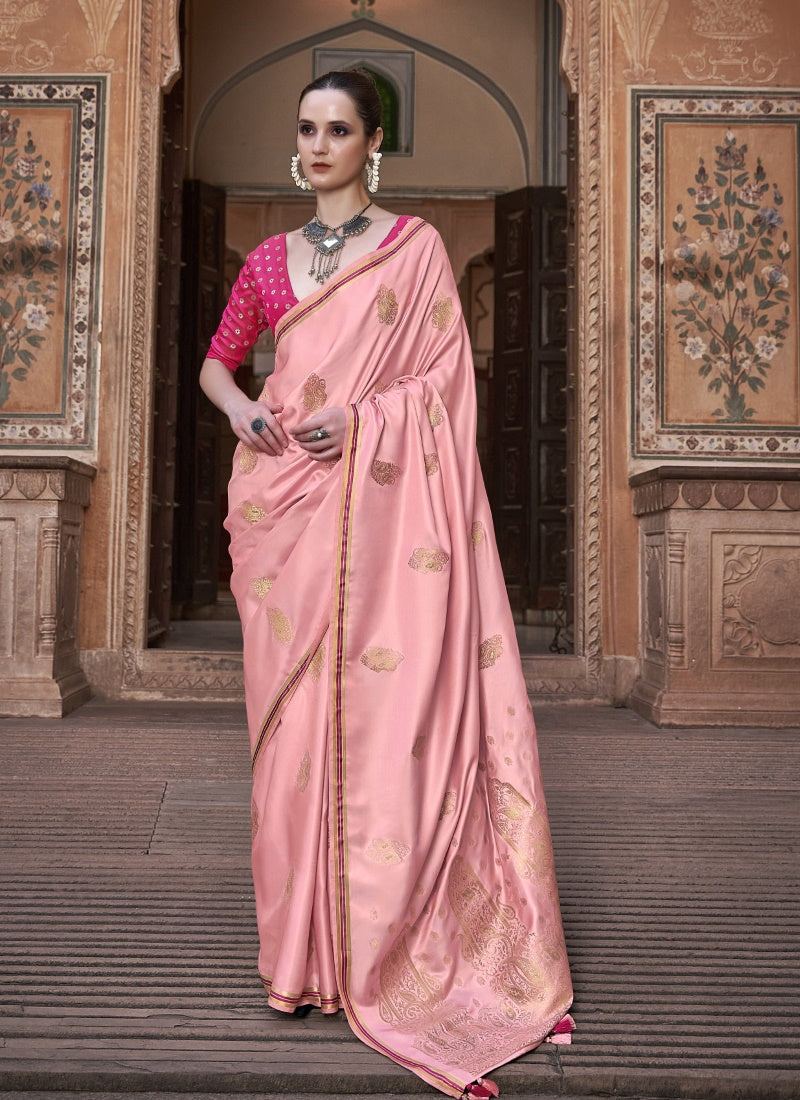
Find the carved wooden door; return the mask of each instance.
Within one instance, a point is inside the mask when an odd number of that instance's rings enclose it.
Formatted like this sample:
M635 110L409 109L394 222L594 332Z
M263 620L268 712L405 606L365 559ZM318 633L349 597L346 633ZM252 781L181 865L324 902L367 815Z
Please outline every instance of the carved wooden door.
M162 136L160 220L154 390L148 626L148 645L158 644L165 639L171 621L173 517L175 505L175 460L178 388L182 233L182 198L185 158L184 133L184 85L181 77L164 100Z
M491 500L500 554L512 609L520 618L530 609L556 608L563 596L558 587L566 578L566 342L567 336L566 311L567 207L564 192L556 187L524 188L496 199L494 392L493 405Z
M218 470L218 412L198 388L198 373L223 309L225 192L197 180L187 180L184 185L183 204L183 277L177 463L176 468L178 506L175 519L173 551L173 600L183 611L216 602L218 586L219 525Z

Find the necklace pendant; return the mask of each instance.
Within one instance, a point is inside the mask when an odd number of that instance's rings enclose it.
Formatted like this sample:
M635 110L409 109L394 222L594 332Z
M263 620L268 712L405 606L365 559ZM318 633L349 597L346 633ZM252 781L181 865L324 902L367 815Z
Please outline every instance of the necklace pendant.
M369 203L365 208L337 227L333 228L322 223L317 215L302 228L302 235L313 247L314 251L309 276L313 277L317 283L323 284L339 267L340 253L349 237L362 234L372 223L370 218L364 216L364 211L373 204Z
M341 249L345 243L345 238L332 230L321 240L316 245L317 251L323 255L328 255Z

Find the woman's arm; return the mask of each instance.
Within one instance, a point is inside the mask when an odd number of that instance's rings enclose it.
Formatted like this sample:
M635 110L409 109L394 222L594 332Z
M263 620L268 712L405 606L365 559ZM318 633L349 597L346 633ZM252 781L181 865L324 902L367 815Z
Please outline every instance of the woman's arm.
M288 444L288 439L276 417L283 409L282 405L261 400L252 402L236 383L231 370L218 360L207 356L202 366L199 381L201 388L211 402L229 418L232 429L239 440L255 450L272 455L282 454ZM254 432L250 424L257 418L261 418L266 425L261 433Z

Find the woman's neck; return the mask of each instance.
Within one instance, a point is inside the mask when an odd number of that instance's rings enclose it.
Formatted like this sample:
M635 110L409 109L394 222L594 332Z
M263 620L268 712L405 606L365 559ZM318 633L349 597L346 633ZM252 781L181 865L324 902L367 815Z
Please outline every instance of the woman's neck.
M362 185L345 191L331 193L317 192L317 217L324 224L331 227L338 227L364 209L371 201Z

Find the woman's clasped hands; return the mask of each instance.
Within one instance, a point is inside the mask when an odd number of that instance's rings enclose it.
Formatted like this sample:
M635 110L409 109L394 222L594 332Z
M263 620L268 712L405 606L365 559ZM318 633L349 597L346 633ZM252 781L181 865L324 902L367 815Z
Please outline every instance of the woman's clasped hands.
M346 427L346 412L341 406L325 409L297 425L289 432L302 448L314 459L320 461L329 461L340 458L343 449Z
M245 399L231 404L223 409L229 418L232 429L239 440L260 453L277 456L282 454L292 439L313 459L319 461L329 461L340 457L343 449L346 426L346 414L344 408L336 407L325 409L305 420L287 432L282 426L279 419L284 407L277 403L261 400L255 402Z

